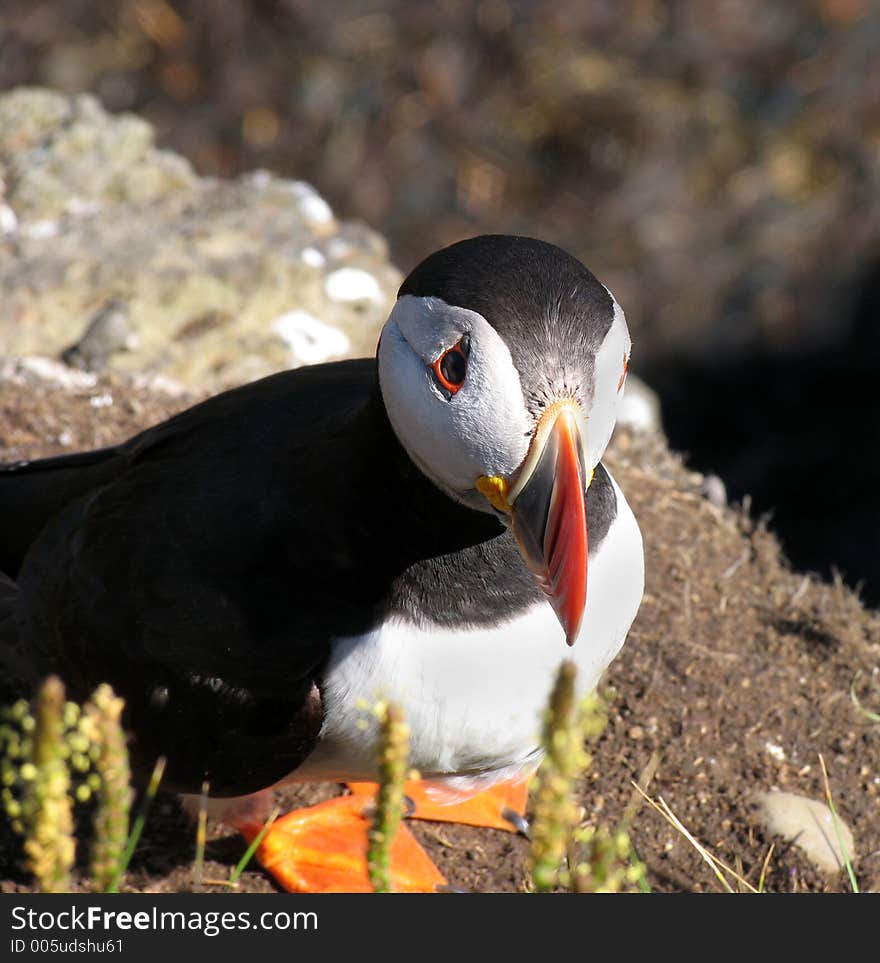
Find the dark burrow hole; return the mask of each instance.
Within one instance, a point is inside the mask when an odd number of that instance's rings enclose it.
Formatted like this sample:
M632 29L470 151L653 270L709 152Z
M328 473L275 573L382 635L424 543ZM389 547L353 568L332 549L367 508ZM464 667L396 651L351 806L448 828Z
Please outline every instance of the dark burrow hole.
M880 259L856 280L852 295L840 303L851 305L849 319L834 319L839 338L818 348L782 356L759 351L735 360L683 360L672 357L650 359L640 372L661 397L664 428L673 448L685 454L692 468L722 477L732 502L750 495L752 515L767 515L795 569L830 577L836 569L871 607L880 603L880 394L877 380L880 358Z

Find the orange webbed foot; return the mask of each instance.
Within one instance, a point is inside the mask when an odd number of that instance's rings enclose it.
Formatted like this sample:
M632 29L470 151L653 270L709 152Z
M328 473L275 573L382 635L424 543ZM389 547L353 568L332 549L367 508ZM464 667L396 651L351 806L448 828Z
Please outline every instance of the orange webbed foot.
M528 794L527 779L499 783L463 801L447 803L433 794L428 784L419 781L407 782L403 788L410 805L409 818L455 823L480 827L499 829L528 836L529 830L525 814ZM375 783L349 783L348 787L354 795L374 797L376 790Z
M256 860L289 892L372 892L367 866L369 815L364 812L369 804L362 794L332 798L317 805L295 810L275 819L256 850ZM391 881L394 892L435 892L446 885L445 879L407 828L401 824L391 846ZM236 826L248 842L252 842L264 827L262 823L251 821Z

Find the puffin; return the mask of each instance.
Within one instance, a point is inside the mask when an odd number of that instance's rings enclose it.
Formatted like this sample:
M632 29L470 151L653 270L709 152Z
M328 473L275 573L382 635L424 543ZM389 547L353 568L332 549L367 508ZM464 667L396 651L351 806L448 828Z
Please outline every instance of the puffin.
M644 592L644 557L640 528L618 484L601 462L623 393L632 344L623 311L609 290L576 258L548 242L521 236L489 235L464 239L428 256L403 281L373 357L289 369L216 395L110 448L0 466L0 692L5 700L28 693L48 673L60 675L72 697L82 699L104 681L123 697L133 770L144 780L160 755L166 758L163 786L191 800L207 794L210 812L252 839L263 827L275 787L304 782L348 783L352 792L276 819L259 847L262 860L288 890L367 890L365 788L377 779L377 721L362 707L381 699L400 705L410 730L409 763L421 776L411 787L413 816L521 829L525 781L539 764L542 715L561 662L573 660L580 695L592 691L624 642ZM435 890L445 881L412 837L395 840L392 871L399 889Z

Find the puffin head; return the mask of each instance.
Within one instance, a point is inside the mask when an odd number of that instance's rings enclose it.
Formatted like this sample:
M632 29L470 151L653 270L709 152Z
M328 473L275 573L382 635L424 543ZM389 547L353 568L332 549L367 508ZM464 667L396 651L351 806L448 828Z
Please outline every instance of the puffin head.
M525 237L493 235L463 240L429 256L406 278L381 336L378 353L380 387L391 426L411 459L443 492L472 509L497 515L512 529L522 557L555 610L570 645L577 636L587 596L588 527L585 494L612 433L632 345L623 312L609 291L576 259L551 244Z

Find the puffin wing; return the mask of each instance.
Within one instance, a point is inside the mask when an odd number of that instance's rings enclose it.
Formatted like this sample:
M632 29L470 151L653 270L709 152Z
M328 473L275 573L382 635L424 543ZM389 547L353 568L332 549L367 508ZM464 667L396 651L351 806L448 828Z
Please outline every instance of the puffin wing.
M79 696L107 680L125 697L130 728L136 733L134 756L147 769L159 753L168 756L167 778L174 788L196 792L207 778L213 795L240 795L265 787L293 770L312 749L323 719L317 682L335 628L355 618L347 587L356 594L362 555L351 543L357 527L346 523L345 511L357 513L353 490L375 392L375 363L366 361L319 366L276 375L213 398L145 432L112 451L112 465L48 519L27 551L18 580L18 622L30 653L43 671L57 670Z

